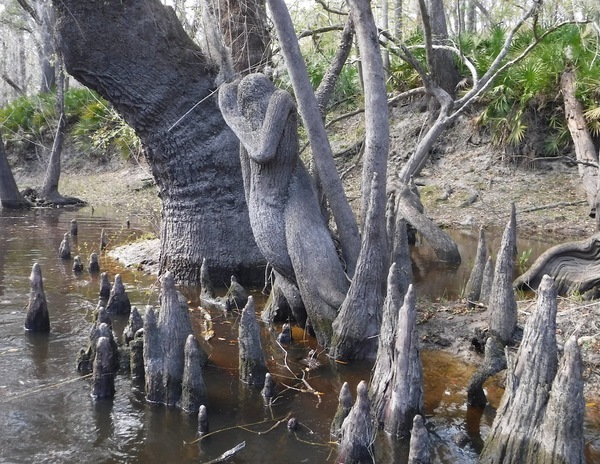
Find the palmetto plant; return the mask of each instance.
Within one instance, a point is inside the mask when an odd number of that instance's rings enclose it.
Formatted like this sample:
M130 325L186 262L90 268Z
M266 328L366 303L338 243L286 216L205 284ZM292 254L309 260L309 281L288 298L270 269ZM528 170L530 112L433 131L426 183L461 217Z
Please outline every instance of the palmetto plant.
M546 143L547 154L556 154L570 142L562 114L562 101L560 97L559 84L560 75L568 65L576 67L578 77L578 96L584 108L590 131L595 135L600 134L600 60L597 33L590 27L572 24L564 26L551 34L530 53L525 59L501 73L482 101L485 105L478 119L479 123L490 128L494 143L516 146L522 144L529 126L529 120L532 113L544 110L544 114L550 114L547 124L552 131ZM495 28L490 36L482 39L474 38L466 38L461 42L465 53L471 55L480 72L484 71L495 55L503 40L503 29ZM528 29L519 33L511 49L511 56L518 56L534 39L534 30Z

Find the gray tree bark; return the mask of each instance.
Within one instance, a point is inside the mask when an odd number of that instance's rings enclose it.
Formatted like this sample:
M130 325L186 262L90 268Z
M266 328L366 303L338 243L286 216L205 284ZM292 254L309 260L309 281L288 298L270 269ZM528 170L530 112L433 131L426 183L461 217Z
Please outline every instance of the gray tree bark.
M545 276L540 284L536 309L527 321L521 345L514 361L510 363L505 392L478 462L484 464L525 462L535 464L577 464L585 462L584 456L583 421L585 406L583 394L582 365L576 338L571 338L566 344L563 359L559 368L556 341L556 314L557 308L556 293L551 277Z
M336 462L346 464L369 464L373 462L373 451L374 431L371 422L370 403L368 395L368 388L365 381L361 381L357 387L357 398L348 415L343 421L341 429L341 439L338 448L338 456Z
M38 263L34 263L31 274L29 278L31 287L30 295L25 324L25 329L29 331L46 332L50 332L50 325L49 314L43 284L41 269Z
M246 305L243 309L239 325L239 334L238 338L239 352L239 372L240 380L246 384L261 388L264 386L265 376L268 371L263 354L260 333L260 328L256 319L255 308L252 295L250 296Z
M482 285L485 267L487 260L487 247L485 237L485 233L483 227L480 227L477 250L476 253L475 261L465 288L465 296L467 300L467 305L472 308L476 302L480 299Z
M164 6L157 0L82 2L78 0L53 0L57 14L58 38L68 72L110 101L143 141L162 204L160 273L171 270L179 282L199 284L202 259L206 257L215 281L225 281L233 271L243 279L259 278L253 271L262 260L254 241L249 224L240 171L238 142L223 120L214 95L214 83L218 70L189 38L178 21L172 9Z
M3 208L12 209L27 208L31 206L29 202L23 197L19 191L11 169L7 159L4 147L4 142L0 133L0 207Z

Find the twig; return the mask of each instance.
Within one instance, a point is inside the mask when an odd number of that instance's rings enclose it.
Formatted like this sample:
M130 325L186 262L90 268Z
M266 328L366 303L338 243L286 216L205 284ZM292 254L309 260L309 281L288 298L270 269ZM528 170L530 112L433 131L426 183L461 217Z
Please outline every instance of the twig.
M531 212L548 209L571 206L577 206L588 203L586 200L577 200L579 201L565 202L560 202L541 206L528 208L518 211L518 213L526 213Z
M90 378L93 374L86 374L78 377L53 384L40 387L24 392L3 398L0 401L3 402L7 402L10 400L21 398L32 394L51 389L54 389L60 386L75 382L83 379Z
M260 434L267 433L265 432L258 432L248 429L248 427L268 423L273 421L273 419L264 419L264 420L252 423L232 426L217 430L213 432L208 433L190 442L184 442L184 444L190 445L195 444L208 437L219 433L227 431L236 429L240 429L245 430L251 433ZM276 420L279 421L287 419L291 413L288 413L284 418Z

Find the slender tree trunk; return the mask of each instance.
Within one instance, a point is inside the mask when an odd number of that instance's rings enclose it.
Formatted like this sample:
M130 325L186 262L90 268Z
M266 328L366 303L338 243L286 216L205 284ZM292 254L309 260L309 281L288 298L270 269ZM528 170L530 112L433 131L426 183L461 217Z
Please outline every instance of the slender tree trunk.
M206 258L215 284L226 282L233 271L244 279L263 277L262 272L250 274L262 260L252 236L244 196L237 139L226 125L218 108L214 82L219 70L188 37L171 9L162 5L158 0L108 0L104 2L82 2L78 0L54 0L58 17L58 32L67 70L86 86L94 89L111 102L143 141L162 202L160 273L170 270L180 282L199 284L202 259Z
M381 29L387 32L389 29L389 9L388 0L381 0ZM384 69L389 72L390 66L390 59L389 52L387 48L383 48L381 54L382 52L382 57L383 65ZM382 40L385 42L385 38Z
M0 133L0 208L24 208L30 206L29 202L20 194L5 153L3 140Z
M403 0L394 0L394 35L396 39L401 42L403 38Z
M43 198L49 201L55 202L59 202L62 198L58 191L61 169L61 156L66 127L66 122L64 100L64 75L59 65L59 75L56 84L56 102L58 117L58 123L44 179L40 193Z
M39 31L40 43L39 56L41 71L40 93L44 93L53 90L56 84L56 69L54 64L56 56L56 51L54 38L55 16L50 0L37 0L35 3L35 9L37 14Z
M587 128L586 122L583 115L583 109L581 104L576 97L576 72L572 69L568 69L561 75L561 88L563 96L565 108L565 116L570 133L573 141L576 158L579 161L578 168L591 212L590 216L594 217L596 213L596 207L598 188L598 169L589 163L596 164L598 160L597 152L592 139Z

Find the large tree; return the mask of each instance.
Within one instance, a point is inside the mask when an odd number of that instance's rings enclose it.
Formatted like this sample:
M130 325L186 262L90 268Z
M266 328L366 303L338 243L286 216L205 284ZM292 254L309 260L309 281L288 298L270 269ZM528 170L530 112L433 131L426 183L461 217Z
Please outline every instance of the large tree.
M5 153L3 140L0 133L0 208L25 208L30 206L29 202L21 195L18 189Z
M206 259L217 282L225 282L232 271L248 279L250 270L263 260L254 241L250 227L240 171L238 140L225 124L217 105L215 80L219 70L186 34L172 9L161 4L159 0L109 0L105 1L53 0L56 9L58 38L68 72L85 85L95 90L110 101L141 138L157 185L162 204L160 271L171 270L179 281L192 284L199 283L202 258Z

